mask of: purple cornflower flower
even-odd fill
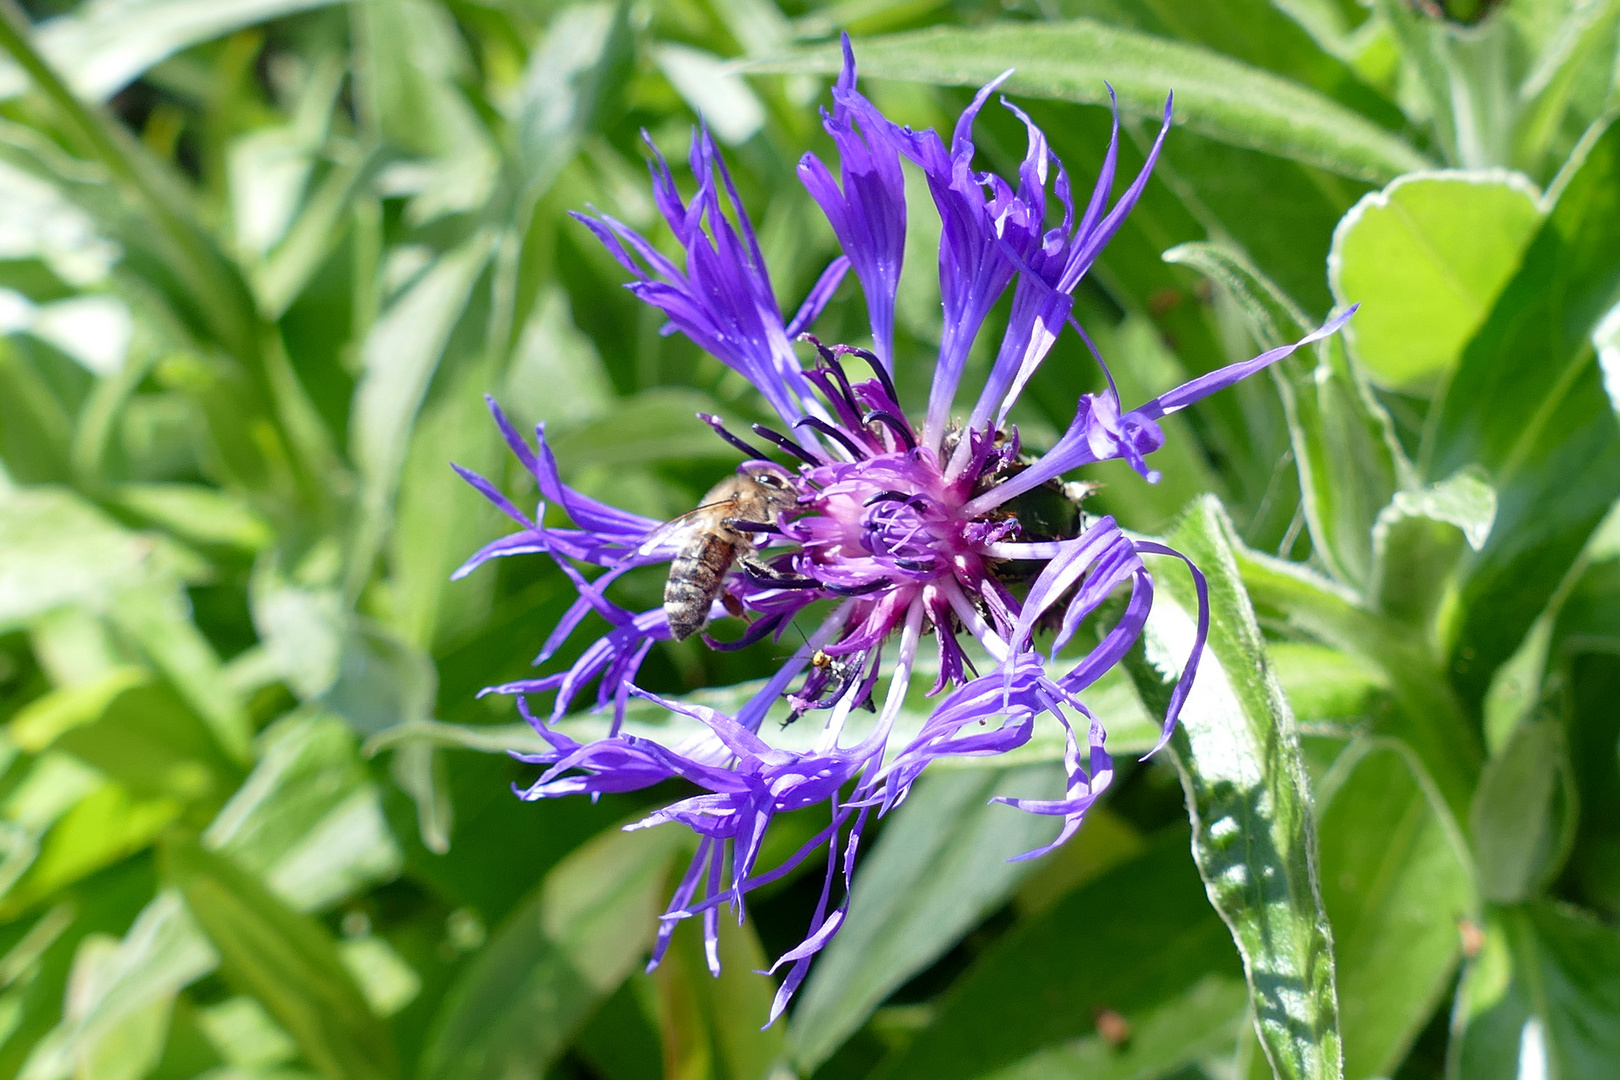
[[[495,556],[544,552],[572,579],[579,593],[536,659],[543,665],[592,611],[611,625],[568,669],[484,691],[517,695],[520,712],[551,749],[521,758],[546,768],[521,798],[638,790],[678,776],[702,790],[631,827],[681,821],[699,836],[697,853],[665,913],[651,965],[657,965],[679,920],[701,916],[714,971],[719,905],[742,910],[745,893],[789,872],[825,843],[826,878],[807,939],[776,962],[791,967],[772,1008],[775,1020],[845,916],[857,847],[868,816],[894,807],[930,762],[948,755],[1000,755],[1025,743],[1042,713],[1067,731],[1067,797],[1053,801],[999,800],[1064,822],[1053,847],[1067,839],[1113,777],[1105,732],[1080,695],[1123,657],[1142,631],[1154,593],[1143,555],[1185,557],[1158,543],[1130,538],[1112,518],[1086,519],[1073,504],[1072,524],[1043,535],[1019,516],[1020,497],[1038,487],[1064,498],[1058,478],[1081,466],[1119,457],[1152,482],[1146,459],[1165,439],[1156,421],[1338,330],[1354,308],[1296,343],[1218,370],[1127,411],[1113,387],[1081,398],[1069,430],[1042,456],[1025,458],[1007,414],[1066,324],[1086,337],[1071,315],[1072,293],[1142,193],[1171,122],[1171,101],[1142,171],[1112,206],[1118,122],[1089,202],[1076,213],[1067,175],[1027,115],[1028,147],[1015,184],[973,169],[972,122],[1004,75],[974,97],[946,146],[934,132],[898,128],[859,93],[848,38],[826,126],[841,156],[840,178],[809,153],[798,170],[844,248],[791,321],[783,320],[748,216],[706,131],[694,134],[690,162],[699,190],[686,203],[656,147],[651,167],[655,201],[687,256],[682,267],[613,217],[577,215],[635,279],[627,286],[700,346],[748,378],[782,419],[783,431],[755,424],[753,431],[796,466],[765,466],[766,453],[707,415],[700,417],[749,459],[739,472],[771,468],[796,502],[773,520],[736,524],[760,549],[727,576],[710,615],[742,611],[752,622],[728,650],[777,635],[812,603],[833,602],[818,628],[735,715],[656,696],[633,683],[653,643],[672,637],[664,608],[630,612],[607,597],[608,587],[629,569],[672,561],[682,537],[564,486],[541,427],[531,448],[490,403],[510,447],[575,528],[550,527],[520,511],[483,478],[460,472],[521,527],[472,556],[457,577]],[[891,382],[894,314],[906,223],[902,158],[922,170],[943,223],[939,262],[944,324],[934,383],[921,427],[909,420]],[[865,293],[875,349],[813,343],[819,360],[807,369],[791,348],[853,267]],[[988,378],[964,424],[950,422],[967,355],[992,305],[1013,287],[1010,319]],[[933,694],[949,691],[905,746],[888,745],[926,633],[939,657]],[[827,803],[832,823],[780,866],[756,865],[774,815]],[[622,730],[631,694],[701,722],[702,734],[673,747]],[[810,750],[774,748],[760,729],[779,700],[792,720],[814,710],[827,716]],[[596,707],[613,709],[608,736],[581,744],[554,726],[594,680]],[[1059,659],[1083,621],[1128,584],[1121,617],[1084,656]],[[1189,561],[1201,602],[1196,643],[1171,697],[1158,746],[1168,739],[1195,673],[1208,625],[1204,578]],[[851,713],[864,704],[878,713],[864,736],[846,738]],[[549,713],[532,713],[528,698],[552,693]],[[1052,632],[1050,654],[1035,650],[1036,630]],[[963,639],[993,668],[977,674]],[[1049,197],[1061,208],[1061,224],[1047,228]],[[857,361],[871,376],[857,379],[845,362]],[[578,564],[603,568],[588,579]]]

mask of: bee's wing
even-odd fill
[[[703,504],[660,525],[644,536],[637,547],[635,553],[643,556],[652,554],[659,548],[696,525],[700,516],[734,503],[734,499],[726,499]]]

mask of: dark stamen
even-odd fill
[[[743,563],[741,570],[743,576],[753,584],[766,588],[798,589],[818,587],[821,583],[815,579],[801,576],[775,576],[764,574]]]
[[[730,642],[717,641],[706,632],[701,635],[706,645],[717,651],[736,651],[755,643],[782,624],[788,616],[784,613],[759,619],[748,627],[744,633],[737,640]]]
[[[835,440],[842,445],[858,460],[863,459],[869,456],[869,451],[859,446],[854,440],[834,426],[816,417],[806,417],[796,421],[795,426],[808,426]]]
[[[717,416],[701,412],[696,415],[706,423],[721,437],[732,446],[748,456],[749,460],[768,460],[767,454],[728,431]]]
[[[886,588],[891,583],[882,579],[856,586],[843,586],[828,584],[823,586],[829,591],[838,595],[849,597],[864,595]]]
[[[838,382],[845,398],[850,403],[852,410],[858,411],[858,407],[854,393],[846,372],[835,356],[829,355],[826,361],[827,369]]]
[[[726,525],[736,531],[746,533],[762,533],[779,534],[783,531],[775,524],[734,519],[726,519]]]
[[[868,424],[879,422],[890,428],[903,442],[909,450],[915,450],[918,444],[908,425],[903,419],[890,412],[883,410],[871,410],[863,418],[863,422]]]
[[[891,401],[898,405],[898,397],[889,374],[879,359],[870,351],[845,345],[839,345],[832,348],[836,355],[854,355],[866,362],[871,368]]]
[[[834,352],[812,334],[808,332],[800,333],[798,340],[811,344],[825,360],[832,361],[836,358]]]
[[[864,508],[885,502],[901,502],[905,503],[921,513],[927,513],[930,508],[928,503],[919,496],[893,491],[881,491],[867,498],[863,503]]]
[[[801,460],[813,466],[819,466],[824,463],[814,456],[810,452],[793,440],[759,423],[754,423],[751,428],[755,433],[767,439]]]
[[[847,382],[841,387],[833,382],[830,368],[818,366],[805,371],[806,377],[810,379],[834,409],[840,422],[852,429],[860,427],[859,408],[850,396]]]
[[[900,558],[895,558],[895,564],[901,568],[918,572],[931,572],[936,569],[936,563],[933,559],[923,560]]]

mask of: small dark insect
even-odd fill
[[[798,502],[785,470],[766,463],[751,463],[713,487],[695,509],[663,525],[641,544],[645,549],[675,534],[684,534],[678,553],[672,562],[664,592],[664,609],[675,641],[683,640],[706,627],[713,601],[721,595],[726,575],[734,562],[754,560],[756,530],[749,527],[769,524]],[[760,563],[758,569],[768,575],[774,573]]]

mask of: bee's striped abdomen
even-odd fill
[[[711,534],[700,534],[684,547],[672,562],[664,593],[664,607],[674,639],[683,640],[702,629],[708,620],[708,614],[713,601],[721,590],[725,575],[733,562],[734,548],[733,542]]]

